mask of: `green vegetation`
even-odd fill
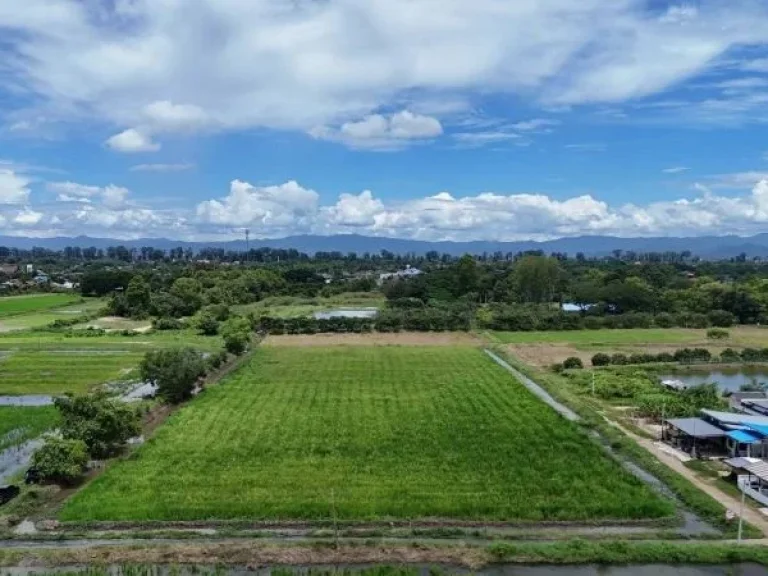
[[[526,343],[568,343],[591,346],[633,344],[678,344],[693,343],[705,340],[704,330],[677,329],[672,328],[668,329],[629,329],[595,330],[553,331],[512,332],[494,332],[493,335],[499,342],[511,344]]]
[[[86,444],[81,440],[52,437],[47,438],[45,444],[33,454],[32,466],[42,481],[66,485],[72,484],[79,480],[86,469],[88,454]]]
[[[81,299],[79,295],[56,293],[51,294],[35,294],[16,296],[0,297],[0,317],[5,317],[39,311],[47,310],[72,304]]]
[[[12,352],[0,362],[0,395],[45,394],[58,394],[66,392],[82,393],[100,384],[124,378],[128,372],[137,366],[141,358],[140,351],[100,351],[96,349],[85,349],[58,350],[57,349],[29,350]]]
[[[117,463],[66,503],[60,518],[67,520],[185,520],[214,518],[315,519],[374,519],[427,517],[538,520],[580,520],[654,518],[670,516],[674,508],[608,458],[577,426],[564,420],[476,349],[468,348],[294,348],[259,349],[250,363],[177,413],[131,459]]]
[[[158,395],[167,402],[176,404],[185,401],[191,397],[198,379],[205,375],[206,369],[205,361],[199,352],[191,348],[169,348],[148,351],[141,363],[140,369],[142,380],[156,385],[158,389]],[[220,358],[219,354],[214,354],[212,358]]]
[[[37,407],[10,407],[0,406],[0,451],[39,436],[47,430],[55,426],[57,419],[57,412],[53,406]]]

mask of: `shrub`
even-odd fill
[[[248,333],[236,331],[224,335],[224,343],[225,347],[228,352],[238,356],[242,354],[248,349],[249,337]]]
[[[564,367],[563,363],[556,363],[551,365],[551,370],[556,373],[562,373],[564,369]]]
[[[583,364],[580,358],[576,357],[568,357],[563,363],[563,369],[583,369]]]
[[[713,310],[707,314],[707,317],[712,326],[720,328],[727,328],[732,326],[735,322],[736,318],[732,313],[724,310]]]
[[[201,377],[205,375],[205,363],[200,353],[192,348],[169,348],[153,350],[146,353],[140,367],[141,376],[146,381],[151,382],[158,387],[158,395],[168,402],[173,403],[179,403],[191,397],[197,381]]]
[[[128,405],[109,398],[102,393],[75,397],[71,395],[55,398],[54,403],[61,416],[60,431],[64,439],[82,441],[91,457],[99,459],[113,455],[131,438],[138,435],[140,431],[138,412]]]
[[[45,482],[50,482],[67,485],[71,485],[80,479],[86,468],[88,460],[87,448],[84,442],[79,440],[49,437],[43,446],[33,454],[32,465],[40,479]]]
[[[597,353],[591,358],[591,362],[592,366],[606,366],[611,364],[611,358],[608,354],[602,353]]]
[[[726,348],[721,352],[720,357],[721,362],[730,363],[739,362],[741,359],[739,353],[731,348]]]
[[[654,317],[654,323],[657,327],[664,328],[670,328],[675,325],[675,321],[674,317],[670,314],[663,311]]]
[[[616,365],[628,365],[628,359],[626,355],[620,353],[616,353],[611,356],[611,364]]]
[[[583,324],[585,329],[595,330],[603,327],[604,323],[602,318],[594,316],[588,316],[583,319]]]
[[[213,304],[205,307],[202,313],[207,313],[212,315],[217,321],[224,322],[230,318],[230,308],[225,304]]]
[[[675,362],[674,356],[671,353],[667,352],[662,352],[656,355],[656,362],[663,363],[671,363]]]
[[[237,355],[243,354],[248,347],[250,340],[250,324],[245,318],[232,318],[224,324],[221,332],[224,339],[224,345],[226,350],[231,353]],[[314,333],[314,326],[311,322],[307,322],[306,326],[313,330],[312,332],[308,332],[305,327],[304,329],[299,325],[296,326],[297,330],[295,333]],[[308,321],[313,319],[307,319]]]
[[[167,330],[179,330],[184,327],[184,323],[180,320],[175,318],[169,317],[161,317],[163,318],[158,318],[153,321],[153,328],[160,331]]]
[[[218,334],[219,330],[219,322],[211,312],[203,312],[198,319],[197,326],[200,334],[208,336],[214,336]]]
[[[730,335],[728,331],[721,328],[712,328],[707,331],[707,338],[712,339],[720,340],[725,339],[729,339]]]

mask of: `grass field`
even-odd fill
[[[22,443],[29,439],[37,437],[55,425],[57,418],[57,411],[53,406],[39,407],[6,407],[0,406],[0,451]]]
[[[50,325],[57,320],[68,320],[94,313],[104,306],[105,301],[101,299],[88,299],[84,301],[59,307],[52,309],[40,310],[17,314],[12,316],[0,317],[0,333],[5,332],[16,331],[35,328],[39,328]]]
[[[213,337],[199,335],[196,330],[188,329],[175,331],[161,331],[127,336],[117,333],[94,336],[79,333],[23,332],[0,333],[0,350],[64,350],[68,349],[81,350],[111,350],[144,352],[149,349],[159,347],[190,346],[209,351],[218,351],[223,345],[223,339],[218,336]]]
[[[283,318],[302,317],[309,316],[317,312],[339,309],[382,308],[385,304],[385,300],[383,295],[379,293],[347,293],[325,298],[307,298],[284,296],[267,298],[261,301],[251,304],[233,307],[237,314],[244,315],[251,313],[261,316],[267,316]]]
[[[139,352],[101,351],[91,350],[30,350],[13,352],[0,358],[0,395],[45,394],[58,394],[67,392],[82,393],[97,385],[125,376],[126,371],[137,366],[143,355]]]
[[[258,350],[250,363],[177,413],[132,458],[117,463],[67,502],[59,516],[65,520],[317,519],[415,519],[429,517],[508,520],[583,520],[645,518],[672,515],[673,508],[610,459],[580,429],[543,404],[478,349],[467,347],[339,347],[335,348],[268,348]]]
[[[503,343],[513,344],[522,343],[566,343],[591,346],[621,344],[682,344],[699,342],[706,339],[706,330],[680,329],[629,329],[554,331],[511,332],[493,332],[494,337]]]
[[[35,294],[29,295],[0,297],[0,317],[4,317],[38,311],[46,310],[74,303],[81,299],[79,295],[55,293],[57,294]]]

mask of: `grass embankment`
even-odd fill
[[[8,407],[0,406],[0,451],[22,443],[32,438],[38,437],[44,432],[54,427],[58,416],[56,410],[53,406],[37,407]]]
[[[139,352],[100,351],[95,349],[87,350],[33,350],[12,352],[0,362],[0,395],[82,393],[99,384],[126,377],[127,371],[137,367],[143,355]]]
[[[63,350],[67,349],[86,350],[134,350],[143,351],[158,347],[191,346],[206,351],[219,351],[223,345],[223,339],[219,336],[202,336],[193,329],[158,331],[144,334],[140,333],[125,335],[120,333],[90,334],[85,330],[62,332],[37,332],[29,331],[0,334],[0,350]]]
[[[510,363],[544,387],[551,395],[577,412],[583,419],[583,425],[596,430],[611,444],[612,448],[633,461],[666,484],[689,509],[711,524],[723,530],[726,536],[736,536],[736,524],[726,522],[724,506],[699,489],[687,479],[671,469],[621,431],[606,421],[601,414],[603,407],[597,399],[580,395],[566,377],[525,365],[503,350],[497,348],[497,352],[504,356]],[[745,523],[745,537],[761,537],[760,531]]]
[[[171,417],[167,424],[130,459],[118,463],[67,502],[60,516],[66,521],[243,519],[374,520],[434,518],[539,521],[659,518],[673,514],[673,507],[611,460],[576,425],[565,421],[521,386],[479,350],[467,347],[343,347],[335,348],[274,348],[258,350],[250,363]]]

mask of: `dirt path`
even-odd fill
[[[606,418],[609,423],[619,429],[667,466],[687,479],[697,487],[737,515],[741,507],[741,503],[738,499],[723,492],[716,487],[702,479],[676,458],[660,449],[655,445],[654,441],[637,435],[617,423]],[[744,506],[743,513],[745,520],[762,531],[764,535],[768,535],[768,518],[748,506]],[[760,542],[768,542],[768,540],[760,540]]]

